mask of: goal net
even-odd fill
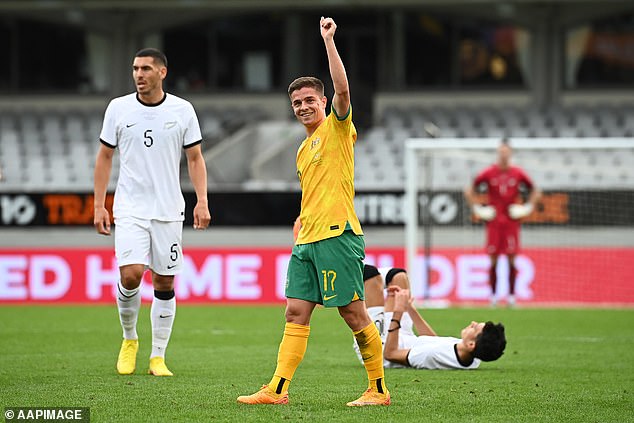
[[[540,204],[528,217],[522,219],[520,235],[520,249],[515,261],[516,272],[515,297],[520,304],[543,304],[634,305],[634,139],[599,138],[595,139],[536,138],[512,139],[510,143],[513,150],[512,164],[522,167],[543,194]],[[456,303],[476,303],[490,300],[489,272],[490,260],[484,249],[486,235],[485,224],[472,215],[462,192],[479,172],[496,161],[500,139],[439,139],[408,139],[405,144],[405,207],[406,263],[411,277],[413,294],[418,298]],[[497,295],[503,299],[508,293],[509,264],[505,256],[500,256],[497,267]],[[480,193],[478,199],[483,205],[487,200],[486,193]]]

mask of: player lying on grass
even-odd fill
[[[502,355],[506,344],[504,325],[491,322],[472,322],[461,331],[460,338],[444,336],[438,336],[434,330],[420,314],[413,304],[409,289],[409,281],[406,271],[402,269],[381,269],[365,264],[364,269],[364,280],[368,313],[379,329],[384,345],[384,367],[389,368],[411,367],[417,369],[476,369],[482,361],[494,361]],[[360,359],[360,354],[355,341],[354,347]],[[384,293],[384,286],[387,286],[387,299]]]

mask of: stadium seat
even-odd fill
[[[356,162],[355,172],[359,188],[372,190],[389,189],[402,190],[405,178],[403,170],[404,141],[409,137],[429,138],[433,136],[441,138],[470,137],[611,137],[634,136],[634,105],[583,106],[579,105],[546,108],[524,107],[511,104],[494,106],[483,104],[459,107],[429,106],[388,107],[379,114],[374,125],[359,131],[355,152]],[[103,118],[103,110],[85,109],[69,109],[16,113],[10,110],[0,113],[0,163],[3,173],[3,188],[28,182],[29,189],[45,191],[58,189],[91,190],[95,155],[99,145],[98,140]],[[587,186],[633,182],[634,156],[601,151],[591,157],[572,157],[569,153],[535,152],[533,157],[521,157],[529,163],[540,163],[539,177],[548,185],[582,183]],[[247,109],[230,108],[220,111],[210,108],[199,110],[200,125],[208,148],[225,139],[234,131],[252,122],[266,121],[266,111]],[[472,176],[478,166],[476,161],[458,157],[434,170],[434,176],[448,185],[461,188],[464,179]],[[115,183],[118,172],[118,161],[115,159],[111,183]],[[274,186],[268,180],[258,186]],[[183,171],[184,182],[189,177]],[[567,173],[561,174],[562,165]],[[435,125],[437,131],[428,130]]]

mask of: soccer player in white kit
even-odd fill
[[[503,353],[506,343],[503,325],[490,322],[472,322],[462,330],[460,337],[439,336],[420,314],[413,304],[409,289],[409,280],[404,269],[377,268],[366,264],[364,268],[364,278],[368,313],[379,329],[384,345],[384,367],[389,368],[411,367],[417,369],[476,369],[482,361],[492,361],[498,359]],[[388,297],[384,297],[384,285],[387,285]],[[358,347],[354,344],[355,350],[360,359]]]
[[[202,137],[197,117],[192,105],[187,101],[163,91],[163,81],[167,74],[167,59],[161,51],[149,47],[136,52],[131,71],[137,91],[112,100],[106,109],[94,171],[94,226],[99,234],[110,235],[110,216],[104,205],[115,147],[120,151],[120,171],[114,198],[113,212],[115,225],[115,252],[120,272],[120,280],[117,287],[117,302],[120,320],[123,330],[123,340],[117,362],[118,374],[131,374],[135,371],[138,340],[136,325],[141,302],[140,285],[146,267],[151,271],[154,296],[151,308],[152,346],[148,373],[158,376],[173,376],[165,363],[165,350],[168,344],[175,316],[174,276],[182,268],[182,231],[185,203],[181,190],[179,174],[181,151],[185,150],[190,178],[198,198],[193,213],[194,229],[205,229],[210,221],[207,196],[207,171],[201,148]]]

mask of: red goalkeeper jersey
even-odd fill
[[[509,218],[508,211],[508,207],[515,202],[523,185],[528,190],[533,190],[533,182],[525,172],[520,167],[512,166],[503,170],[496,164],[488,167],[478,174],[474,180],[474,187],[478,188],[485,185],[488,196],[488,201],[496,210],[496,219],[504,217]]]

